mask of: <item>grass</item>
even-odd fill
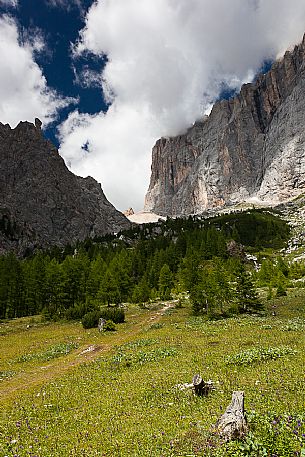
[[[295,355],[296,351],[286,346],[282,346],[280,347],[257,347],[243,351],[237,354],[227,357],[225,361],[227,365],[249,365],[260,362],[268,360],[272,360],[289,355]]]
[[[84,330],[79,323],[38,324],[28,328],[26,319],[3,324],[8,331],[0,337],[1,347],[1,360],[0,373],[11,373],[1,381],[0,455],[11,457],[129,456],[133,457],[250,456],[268,456],[287,457],[299,455],[305,447],[304,344],[305,290],[290,290],[288,296],[269,303],[270,307],[276,305],[277,316],[233,318],[208,322],[201,318],[190,317],[190,310],[186,308],[176,309],[174,313],[162,315],[155,310],[142,310],[132,306],[127,312],[127,322],[117,326],[118,331],[113,334],[99,333],[96,329]],[[244,442],[221,443],[213,433],[213,426],[229,404],[233,390],[245,390],[245,405],[250,432]],[[212,379],[216,389],[206,398],[195,398],[189,390],[180,390],[176,385],[191,382],[194,373],[200,373],[204,379]],[[36,355],[46,353],[51,346],[74,344],[69,353],[46,361]],[[245,353],[255,355],[255,363],[226,365],[226,360]],[[273,354],[280,353],[280,357],[261,357],[262,349]],[[30,356],[29,362],[15,361]],[[88,346],[94,349],[81,356]],[[290,354],[283,353],[284,348],[289,348]]]
[[[72,350],[77,348],[79,344],[73,343],[61,343],[56,345],[51,346],[43,352],[24,354],[17,358],[15,362],[18,363],[26,362],[30,362],[34,360],[45,362],[61,356],[69,354]]]

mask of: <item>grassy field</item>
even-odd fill
[[[128,308],[126,323],[117,326],[117,332],[99,334],[96,329],[84,330],[79,323],[44,323],[37,317],[30,319],[20,319],[0,324],[1,357],[0,362],[1,415],[0,420],[0,456],[58,457],[73,456],[129,456],[133,457],[206,456],[263,456],[284,457],[305,455],[304,333],[305,329],[305,294],[303,289],[290,290],[288,296],[274,301],[271,305],[276,305],[276,316],[231,318],[226,320],[208,322],[203,319],[192,317],[189,308],[161,310],[142,310],[135,306]],[[232,390],[243,390],[245,394],[245,405],[250,431],[244,442],[221,443],[213,432],[213,426],[230,402]],[[181,390],[177,385],[190,382],[195,372],[213,381],[215,388],[207,398],[195,398],[189,390]]]

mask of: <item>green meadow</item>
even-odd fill
[[[124,456],[138,457],[201,456],[263,456],[284,457],[305,455],[304,331],[305,323],[304,289],[289,289],[288,295],[268,302],[265,317],[241,316],[218,320],[193,316],[189,306],[164,309],[164,304],[144,309],[132,304],[126,310],[126,323],[117,325],[117,331],[100,333],[96,329],[84,330],[79,322],[47,323],[40,316],[3,321],[0,325],[1,364],[0,369],[1,408],[0,429],[0,455],[9,457]],[[244,441],[222,442],[215,432],[214,425],[229,404],[234,390],[243,390],[249,431]],[[208,397],[195,397],[190,389],[182,389],[181,384],[190,383],[195,373],[200,373],[205,380],[212,380],[214,388]],[[276,317],[271,314],[276,305]]]

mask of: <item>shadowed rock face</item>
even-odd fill
[[[43,137],[40,129],[41,123],[37,119],[34,125],[27,122],[22,122],[14,129],[0,123],[0,254],[11,249],[21,253],[28,249],[32,249],[36,247],[47,247],[53,245],[63,245],[87,238],[97,236],[127,228],[130,224],[128,220],[109,203],[104,194],[99,183],[90,177],[84,178],[78,177],[69,171],[54,145]]]
[[[244,201],[252,197],[265,201],[276,203],[289,199],[305,191],[305,35],[303,41],[291,52],[287,51],[283,58],[275,63],[269,72],[259,76],[254,83],[242,85],[240,94],[229,100],[220,101],[215,104],[210,115],[197,122],[183,135],[158,140],[152,151],[152,170],[150,184],[146,197],[145,210],[154,212],[161,215],[184,215],[204,212],[206,209],[221,207],[228,204]]]

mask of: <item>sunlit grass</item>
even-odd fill
[[[189,308],[178,309],[170,315],[157,315],[157,310],[143,310],[133,307],[127,311],[127,322],[118,326],[118,331],[113,334],[99,334],[96,328],[85,332],[79,323],[71,323],[42,325],[28,329],[16,321],[10,324],[20,328],[1,337],[2,371],[9,371],[13,360],[24,355],[42,353],[50,346],[74,341],[79,346],[66,355],[46,362],[36,359],[28,363],[14,363],[18,372],[0,382],[4,392],[0,434],[0,455],[15,456],[63,457],[70,456],[129,456],[133,457],[224,456],[262,455],[265,447],[276,449],[278,457],[298,456],[304,443],[305,396],[304,391],[304,329],[302,324],[304,316],[304,290],[290,291],[288,298],[276,300],[276,316],[256,317],[240,317],[208,322],[201,318],[191,317]],[[244,390],[246,408],[251,431],[245,443],[233,443],[226,448],[215,444],[211,429],[229,403],[233,390]],[[288,347],[295,353],[246,365],[226,365],[226,358],[260,348],[279,348]],[[194,373],[200,373],[204,379],[212,379],[216,389],[206,398],[195,398],[189,390],[180,391],[177,385],[191,382]],[[86,357],[79,354],[90,345],[96,349]],[[20,390],[25,378],[29,383]],[[40,378],[32,383],[35,374]]]

